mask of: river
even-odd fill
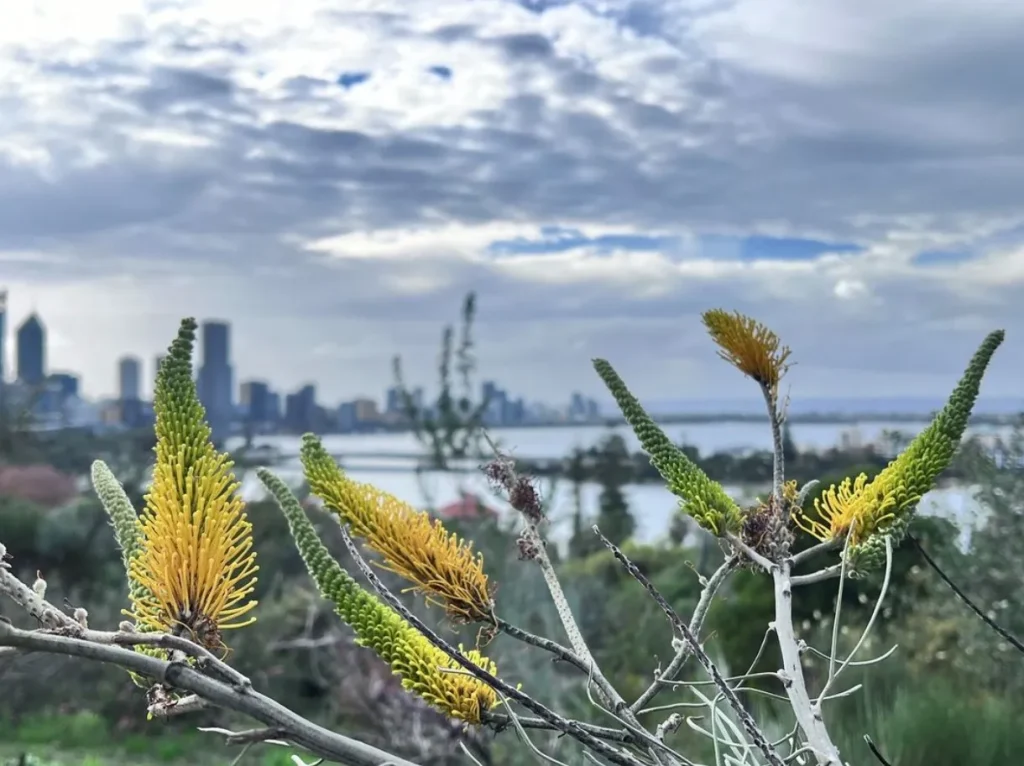
[[[374,459],[362,467],[358,461],[344,461],[347,472],[360,481],[369,482],[416,506],[440,507],[458,499],[461,492],[474,492],[505,513],[508,507],[492,494],[480,474],[429,472],[416,476],[412,462],[398,458],[391,460]],[[639,450],[638,441],[627,427],[581,426],[574,428],[498,429],[492,434],[504,448],[525,458],[555,458],[567,455],[574,447],[589,447],[611,432],[623,435],[632,450]],[[731,449],[771,449],[771,436],[766,427],[749,423],[706,423],[665,427],[666,432],[676,443],[683,441],[699,448],[702,454]],[[675,498],[660,484],[629,485],[625,491],[637,523],[637,540],[652,543],[664,537],[677,504]],[[791,433],[800,450],[824,449],[837,444],[845,437],[865,444],[877,440],[884,430],[898,430],[913,436],[923,425],[863,422],[854,427],[847,424],[792,424]],[[324,445],[331,453],[369,453],[407,455],[422,450],[412,433],[332,435],[324,437]],[[964,541],[980,511],[971,487],[961,486],[937,489],[923,498],[920,511],[952,518],[964,529]],[[569,533],[573,503],[571,485],[565,480],[552,485],[546,482],[541,485],[551,521],[549,535],[555,542],[564,542]],[[258,436],[253,444],[272,446],[286,455],[297,455],[300,439],[295,436]],[[301,481],[301,466],[292,458],[273,468],[288,483]],[[586,483],[580,493],[585,513],[596,513],[599,486]],[[249,500],[264,496],[263,488],[251,472],[243,477],[243,493]],[[970,431],[985,436],[1008,434],[1009,427],[980,426]],[[738,499],[749,500],[750,488],[727,485],[726,489]],[[240,440],[230,441],[228,449],[240,447]],[[388,470],[373,470],[389,462]]]

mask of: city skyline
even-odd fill
[[[381,415],[394,416],[404,412],[406,405],[393,381],[376,392],[364,392],[353,398],[332,403],[317,399],[317,382],[311,380],[294,391],[284,391],[268,380],[241,379],[235,386],[235,371],[231,361],[232,323],[221,319],[203,319],[198,322],[197,346],[194,355],[197,392],[205,408],[215,439],[228,436],[238,420],[240,407],[249,406],[251,411],[242,420],[271,423],[288,422],[315,423],[320,410],[337,411],[341,422],[350,421],[350,426],[377,421]],[[12,380],[33,387],[48,381],[57,383],[64,395],[83,396],[83,377],[72,370],[47,370],[47,333],[44,319],[34,310],[16,328],[13,347],[17,358],[16,373]],[[95,401],[121,404],[118,416],[126,425],[139,425],[147,417],[143,405],[150,403],[157,373],[164,354],[154,355],[151,374],[147,376],[144,360],[135,354],[123,354],[117,358],[117,391],[112,395],[91,398]],[[513,397],[494,381],[484,380],[479,385],[481,401],[491,402],[483,417],[493,423],[523,422],[528,416],[524,397]],[[573,391],[565,411],[569,417],[598,417],[598,403]],[[7,338],[3,330],[7,319],[6,302],[7,292],[0,288],[0,358],[5,354]],[[429,407],[422,386],[411,386],[410,393],[417,408]],[[531,403],[535,413],[537,407],[550,415],[558,411],[540,403]],[[142,382],[148,379],[150,383],[148,393]],[[0,386],[5,381],[0,373]]]

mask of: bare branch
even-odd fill
[[[825,727],[819,711],[813,710],[802,669],[801,650],[794,633],[792,610],[791,562],[787,560],[773,571],[775,598],[775,628],[782,656],[785,679],[786,693],[798,723],[821,766],[841,766],[840,756]]]
[[[690,632],[699,639],[706,615],[715,596],[722,585],[739,563],[739,556],[732,556],[718,568],[707,582],[703,589],[689,625]],[[685,642],[679,648],[666,669],[657,676],[655,680],[629,708],[634,714],[638,713],[648,705],[667,683],[675,678],[691,654],[690,644]]]
[[[870,736],[865,734],[864,739],[872,753],[883,766],[893,766],[881,753]]]
[[[514,701],[587,747],[619,766],[640,766],[641,762],[630,753],[616,749],[585,731],[579,723],[563,717],[477,665],[448,643],[407,608],[383,583],[366,561],[352,540],[346,524],[341,530],[343,540],[354,562],[383,600],[419,631],[435,646],[443,651],[465,670],[508,698]]]
[[[524,630],[504,620],[498,618],[496,623],[499,630],[503,633],[522,642],[552,653],[556,659],[567,662],[585,673],[590,673],[590,668],[576,653],[552,640],[539,636]]]
[[[908,540],[912,543],[928,564],[961,601],[966,605],[986,624],[1018,651],[1024,654],[1024,643],[999,625],[974,604],[968,596],[951,580],[927,552],[916,537],[908,536]]]
[[[809,574],[792,576],[790,580],[791,585],[795,587],[817,583],[840,576],[842,569],[842,564],[836,564]]]
[[[835,550],[842,544],[842,540],[829,540],[817,544],[812,547],[796,553],[790,557],[790,562],[793,567],[819,554]]]
[[[626,743],[635,742],[635,736],[628,731],[579,722],[580,728],[592,735],[601,739]],[[532,729],[554,731],[560,731],[557,726],[541,718],[517,716],[520,725],[527,729]],[[484,722],[495,727],[498,731],[513,724],[511,718],[505,714],[486,712],[484,716]]]
[[[625,555],[621,550],[601,534],[598,528],[594,525],[594,531],[635,580],[642,585],[666,615],[675,630],[679,631],[685,641],[690,644],[692,653],[705,671],[709,674],[732,707],[747,732],[772,766],[783,766],[782,760],[769,743],[735,693],[722,676],[687,625],[646,577]]]
[[[413,762],[327,730],[299,716],[273,700],[251,689],[243,693],[222,682],[212,678],[182,662],[163,660],[117,646],[98,644],[81,638],[21,630],[0,620],[0,645],[17,647],[22,650],[74,656],[89,660],[113,664],[154,680],[164,686],[193,693],[219,707],[243,713],[271,727],[278,727],[288,732],[287,738],[317,756],[349,766],[377,766],[388,761],[395,766],[416,766]]]

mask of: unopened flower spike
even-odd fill
[[[702,526],[717,535],[723,535],[726,531],[737,532],[742,526],[742,514],[740,509],[719,483],[713,481],[679,449],[653,421],[608,362],[602,359],[594,359],[593,365],[615,399],[626,420],[635,432],[643,448],[650,457],[650,462],[664,479],[669,490],[681,499],[681,508]]]
[[[384,558],[384,567],[408,581],[431,602],[441,605],[454,621],[494,623],[492,589],[484,572],[482,554],[473,552],[471,544],[446,531],[440,520],[431,520],[428,514],[371,485],[354,481],[343,472],[315,435],[305,434],[300,455],[310,490],[322,499],[328,509],[336,514],[342,523],[350,525],[352,534]]]
[[[898,541],[902,536],[921,497],[933,487],[936,480],[951,462],[966,428],[986,369],[994,353],[1004,339],[1004,332],[1000,330],[988,335],[975,354],[947,403],[927,428],[923,431],[870,482],[863,473],[853,480],[848,478],[839,485],[831,487],[814,503],[817,519],[797,510],[794,515],[795,522],[811,535],[823,541],[840,539],[853,527],[851,549],[863,563],[862,568],[870,568],[884,553],[884,536],[891,535]]]
[[[328,552],[298,501],[281,480],[265,468],[260,468],[256,474],[277,502],[287,520],[298,550],[321,594],[335,605],[337,613],[355,632],[358,644],[376,652],[401,679],[402,687],[415,693],[444,714],[473,724],[480,724],[485,711],[501,703],[495,691],[478,679],[466,674],[461,666],[433,644],[394,610],[361,587]],[[479,667],[497,676],[496,664],[476,651],[462,651],[466,657]]]
[[[142,534],[141,525],[136,511],[121,484],[105,462],[101,460],[95,460],[91,467],[91,477],[94,488],[113,525],[116,542],[121,551],[122,559],[127,574],[130,569],[130,562],[141,554],[142,548]],[[146,597],[146,590],[135,580],[128,576],[128,584],[133,600]]]
[[[193,380],[191,361],[196,325],[192,318],[183,320],[178,333],[159,369],[154,400],[157,444],[153,479],[141,518],[140,553],[129,561],[129,576],[140,587],[132,592],[132,615],[140,629],[182,634],[209,648],[223,648],[221,631],[251,624],[255,618],[248,615],[257,603],[249,598],[254,589],[257,569],[251,529],[228,456],[215,450]]]

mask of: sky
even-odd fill
[[[287,391],[314,380],[323,403],[381,391],[390,381],[390,357],[402,354],[410,383],[432,385],[441,327],[456,318],[465,292],[477,291],[479,373],[530,399],[565,400],[570,390],[602,395],[590,359],[607,358],[642,399],[757,398],[751,383],[718,359],[700,324],[700,312],[715,307],[745,312],[773,328],[792,349],[791,397],[944,397],[987,332],[1003,327],[1008,335],[987,376],[983,396],[1024,397],[1024,4],[997,0],[613,0],[607,2],[536,0],[26,0],[5,9],[0,31],[0,285],[9,289],[9,326],[38,310],[50,334],[49,368],[77,371],[90,397],[114,393],[117,357],[134,353],[150,366],[185,316],[231,320],[235,379],[262,378]]]

